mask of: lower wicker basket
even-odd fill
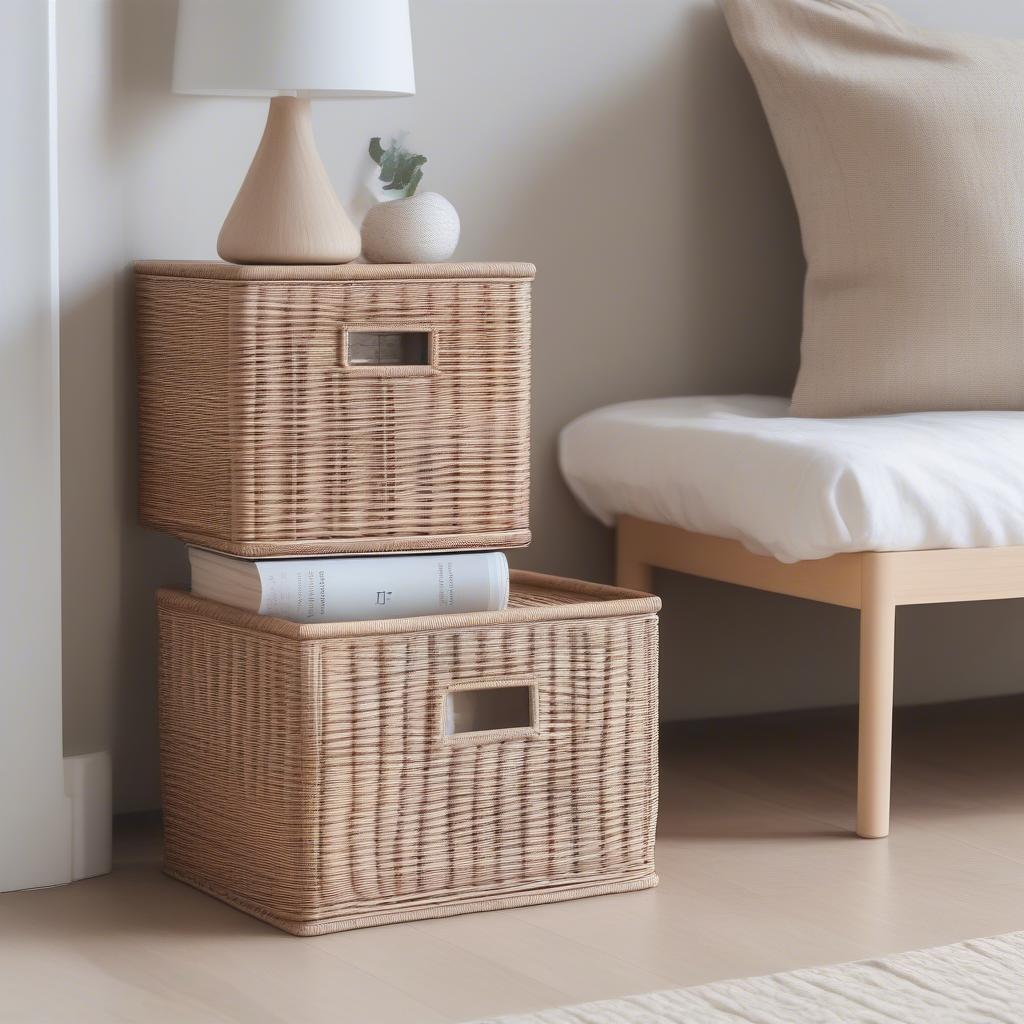
[[[508,611],[362,623],[302,625],[245,613],[174,591],[160,592],[160,724],[166,872],[293,934],[305,935],[646,888],[657,884],[653,858],[657,805],[657,597],[528,573],[513,573],[512,603]],[[509,727],[453,731],[453,694],[518,687],[521,719]]]

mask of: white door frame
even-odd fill
[[[0,891],[70,882],[72,875],[72,805],[65,792],[62,740],[59,422],[59,319],[57,253],[55,0],[4,0],[0,5],[0,38],[5,44],[0,67],[0,93],[8,97],[5,132],[6,156],[0,163],[0,223],[4,224],[4,257],[0,264],[0,604]]]

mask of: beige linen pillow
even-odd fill
[[[860,0],[720,0],[733,36],[758,89],[796,200],[807,261],[801,367],[791,405],[793,415],[821,417],[920,410],[1024,409],[1024,42],[935,33],[914,27],[878,5]]]

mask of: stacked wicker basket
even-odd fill
[[[657,799],[657,598],[518,571],[508,611],[306,626],[250,614],[175,591],[160,592],[160,723],[167,872],[296,935],[650,887],[656,883],[653,860]],[[243,267],[213,263],[147,262],[137,265],[142,521],[192,543],[246,557],[518,547],[528,543],[530,290],[534,268],[524,264],[446,264],[413,266]],[[501,688],[528,691],[529,719],[515,727],[449,735],[443,707],[454,693]],[[351,359],[353,339],[389,331],[409,341],[408,354],[380,366]]]

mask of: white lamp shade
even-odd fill
[[[408,0],[179,0],[173,83],[175,93],[248,96],[401,96],[415,93],[413,58]]]

